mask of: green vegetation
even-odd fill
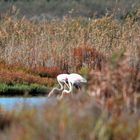
[[[48,89],[47,87],[36,84],[24,85],[26,84],[18,84],[10,85],[2,83],[0,83],[0,96],[14,96],[19,95],[32,96],[30,95],[34,96],[45,95],[48,93]]]

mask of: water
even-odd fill
[[[0,98],[0,107],[5,108],[3,109],[9,110],[18,109],[16,110],[21,109],[25,107],[28,108],[34,107],[38,108],[39,106],[39,108],[43,106],[47,101],[48,103],[48,99],[45,97],[31,97],[27,98],[23,97],[4,97]]]

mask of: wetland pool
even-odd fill
[[[48,98],[46,97],[0,97],[0,107],[3,109],[8,110],[12,110],[16,109],[16,110],[24,108],[24,107],[26,108],[30,107],[29,108],[33,107],[37,108],[41,108],[42,106],[48,102]]]

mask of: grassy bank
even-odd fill
[[[48,75],[48,77],[42,77],[43,74],[46,75],[48,74],[48,70],[47,70],[43,73],[40,71],[39,73],[38,70],[34,71],[33,69],[28,69],[22,66],[17,65],[13,65],[5,64],[4,62],[0,62],[0,96],[33,96],[46,95],[50,91],[50,87],[51,87],[54,85],[55,81],[53,78]]]
[[[35,84],[25,85],[27,84],[18,84],[10,85],[2,83],[0,83],[0,96],[34,96],[47,95],[49,91],[49,89],[47,87]]]

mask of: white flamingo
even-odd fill
[[[66,93],[67,94],[71,93],[73,89],[73,87],[80,88],[81,88],[81,84],[83,83],[87,83],[87,80],[80,75],[75,73],[70,73],[72,74],[67,75],[67,79],[68,85],[66,86],[70,89],[68,90],[65,89],[63,90],[61,96],[57,99],[62,99],[64,94]]]
[[[67,85],[68,77],[69,74],[60,74],[57,76],[57,80],[60,86],[60,89],[56,87],[52,89],[48,95],[48,97],[49,97],[53,94],[55,90],[60,91],[62,91],[64,88],[64,83],[69,89],[68,83]]]
[[[82,88],[81,87],[81,83],[85,83],[88,81],[80,75],[75,73],[70,73],[72,74],[60,74],[57,76],[57,80],[60,86],[60,89],[56,87],[52,89],[48,96],[49,98],[54,92],[54,90],[61,91],[62,91],[62,93],[60,97],[58,97],[58,99],[62,99],[64,94],[67,93],[67,94],[72,92],[73,88],[74,87],[78,89]],[[68,90],[64,89],[64,85],[66,85],[68,88]]]

